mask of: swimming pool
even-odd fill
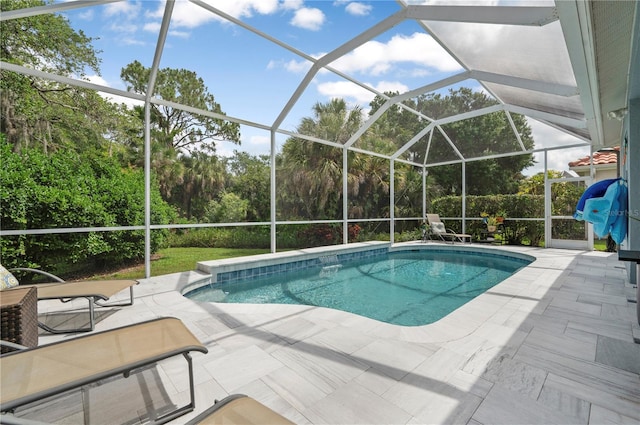
[[[433,323],[502,281],[531,262],[525,259],[483,252],[447,250],[403,250],[350,261],[342,262],[338,256],[315,267],[207,286],[188,292],[185,296],[193,300],[209,302],[232,303],[293,304],[320,306],[342,310],[392,324],[407,326],[417,326]]]

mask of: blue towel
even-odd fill
[[[626,236],[627,230],[627,219],[626,215],[627,205],[627,189],[626,182],[622,179],[614,179],[614,183],[609,184],[603,196],[586,199],[582,216],[584,220],[593,224],[594,233],[601,238],[611,234],[613,240],[618,244],[622,242]]]
[[[594,198],[598,198],[603,197],[608,187],[614,182],[619,179],[607,179],[595,183],[588,187],[583,194],[577,204],[575,213],[574,214],[574,218],[579,221],[583,221],[583,214],[585,202],[589,199]]]
[[[626,181],[622,180],[619,183],[619,188],[618,199],[619,205],[616,218],[611,227],[611,237],[617,244],[621,244],[627,236],[628,220],[627,214],[628,208],[628,189]]]

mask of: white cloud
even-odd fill
[[[311,68],[312,64],[311,62],[303,60],[299,61],[294,60],[286,61],[280,61],[272,60],[267,64],[267,69],[273,69],[282,68],[292,73],[296,74],[300,74],[305,73]]]
[[[536,148],[545,148],[570,145],[582,143],[587,143],[575,137],[533,119],[527,118],[527,121],[531,128]],[[551,151],[547,154],[547,169],[552,170],[563,171],[569,169],[568,163],[589,155],[590,149],[587,144],[583,147],[567,149],[558,149]],[[542,153],[535,154],[537,164],[524,171],[524,175],[533,175],[544,171],[544,157]]]
[[[569,169],[568,163],[589,155],[589,148],[584,148],[581,152],[574,149],[569,149],[565,150],[561,149],[550,151],[547,155],[547,170],[564,171],[570,170]],[[544,153],[535,153],[534,157],[536,161],[535,165],[522,171],[525,176],[530,176],[544,172]]]
[[[144,24],[143,28],[144,30],[145,31],[153,33],[158,33],[160,29],[161,25],[159,22],[151,22]]]
[[[296,10],[302,8],[304,4],[304,0],[283,0],[281,4],[282,8],[286,10]]]
[[[257,135],[253,135],[249,137],[247,145],[245,149],[250,152],[255,152],[256,150],[261,151],[268,151],[270,147],[270,137],[268,136]]]
[[[143,46],[147,44],[144,41],[130,37],[123,37],[118,41],[122,44],[126,45],[139,46]]]
[[[322,26],[325,21],[325,16],[323,12],[319,9],[313,8],[302,8],[295,11],[294,16],[290,22],[293,26],[314,31],[320,30]]]
[[[342,71],[348,73],[358,72],[370,75],[379,75],[387,73],[394,69],[396,64],[412,64],[442,72],[451,72],[461,69],[460,65],[431,37],[423,33],[415,33],[409,36],[401,35],[394,36],[386,43],[375,41],[370,41],[348,54],[335,61],[333,66]]]
[[[115,32],[122,33],[134,33],[138,30],[139,26],[135,24],[130,22],[123,21],[121,22],[115,22],[110,25],[110,29]]]
[[[394,81],[380,81],[375,87],[378,91],[383,93],[386,92],[397,92],[401,94],[408,91],[409,87],[404,84],[400,82]]]
[[[342,98],[348,101],[352,101],[360,105],[365,106],[371,102],[375,96],[374,93],[348,81],[338,81],[334,82],[318,83],[317,89],[320,94],[329,98]],[[391,91],[397,91],[402,93],[408,90],[407,86],[398,82],[390,82],[384,81],[370,86],[380,92]]]
[[[190,32],[180,31],[171,30],[170,32],[169,30],[169,35],[172,36],[181,38],[185,38],[185,39],[190,37]]]
[[[206,3],[223,12],[237,18],[250,17],[255,14],[266,15],[275,13],[278,9],[278,0],[207,0]],[[191,2],[182,1],[175,3],[174,9],[172,15],[172,24],[177,28],[183,27],[188,28],[194,28],[214,20],[222,20],[215,14],[210,12]],[[164,3],[158,7],[158,8],[151,16],[157,18],[162,17],[164,10]]]
[[[396,35],[386,43],[375,41],[369,41],[350,53],[334,61],[331,66],[347,74],[360,73],[373,76],[385,75],[392,72],[401,73],[412,77],[428,75],[434,72],[450,72],[461,70],[460,65],[428,35],[421,33],[415,33],[410,36]],[[292,72],[305,72],[312,66],[305,60],[298,61],[292,60],[287,62],[270,61],[269,68],[280,66]],[[313,54],[313,57],[320,58],[325,54]],[[414,65],[414,69],[407,69],[406,65]],[[403,65],[403,69],[398,69],[398,65]]]
[[[352,15],[357,16],[365,16],[369,14],[372,10],[372,6],[357,2],[350,2],[345,8],[346,12]]]
[[[143,5],[139,2],[116,2],[114,3],[109,3],[105,5],[104,13],[106,17],[112,17],[118,15],[123,15],[123,19],[134,19],[138,17],[140,13]]]
[[[317,89],[320,94],[329,98],[357,99],[358,103],[366,102],[366,100],[372,98],[372,93],[348,81],[338,81],[336,82],[327,82],[318,84]]]
[[[300,61],[300,62],[293,60],[291,60],[285,64],[285,69],[286,69],[291,72],[305,72],[305,73],[312,67],[313,63],[309,61],[305,60]],[[316,57],[314,56],[312,55],[312,57]]]
[[[95,13],[94,14],[95,10],[93,9],[88,9],[84,11],[79,13],[79,15],[78,15],[80,19],[88,21],[92,21],[94,17]]]
[[[220,19],[215,15],[205,10],[196,4],[189,2],[182,1],[175,3],[172,13],[172,17],[171,26],[177,28],[194,28],[216,19]],[[164,14],[164,2],[161,2],[155,12],[148,13],[148,17],[157,19],[161,19]]]

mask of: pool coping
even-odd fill
[[[199,269],[190,274],[190,278],[181,280],[171,285],[173,289],[182,301],[199,305],[214,305],[219,313],[231,315],[245,313],[248,309],[257,314],[268,314],[274,311],[286,311],[294,314],[304,311],[322,315],[332,321],[357,323],[366,328],[372,333],[382,337],[392,335],[408,342],[439,343],[461,339],[473,333],[483,324],[511,303],[522,304],[519,298],[527,299],[531,293],[545,293],[549,288],[545,283],[552,284],[553,280],[541,280],[538,269],[550,267],[547,263],[552,260],[549,256],[555,250],[516,246],[489,246],[470,244],[421,243],[417,241],[392,244],[385,242],[380,242],[321,247],[283,253],[265,254],[251,257],[250,264],[266,264],[270,261],[290,260],[299,255],[309,257],[344,250],[365,250],[387,246],[390,251],[412,249],[467,250],[534,260],[532,262],[492,288],[435,322],[426,325],[412,326],[394,325],[351,313],[324,307],[277,304],[233,304],[195,301],[181,294],[211,283],[211,275]],[[246,256],[231,259],[202,262],[210,266],[229,266],[233,264],[246,264]]]

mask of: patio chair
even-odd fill
[[[451,241],[453,244],[456,240],[463,243],[464,243],[466,238],[471,242],[471,235],[467,234],[461,234],[457,233],[450,229],[447,229],[438,214],[427,214],[427,220],[429,224],[429,235],[436,236],[444,242]]]
[[[163,424],[189,412],[195,408],[193,367],[190,352],[195,351],[207,354],[208,350],[179,319],[171,317],[163,317],[122,327],[72,338],[33,348],[19,350],[0,356],[0,410],[2,414],[0,421],[8,423],[17,408],[55,396],[70,390],[88,388],[85,386],[122,374],[127,379],[133,371],[137,371],[174,356],[183,355],[188,364],[189,390],[190,402],[184,406],[178,407],[154,419],[154,424]]]
[[[216,401],[213,405],[191,420],[185,425],[217,425],[219,424],[232,425],[271,424],[276,425],[292,425],[294,423],[254,399],[243,394],[234,394],[228,396],[220,401]]]
[[[107,280],[85,281],[66,281],[50,273],[38,269],[26,268],[12,268],[7,272],[21,271],[35,273],[45,276],[53,282],[28,285],[18,285],[4,290],[10,290],[18,288],[33,287],[37,288],[37,300],[59,300],[64,303],[80,298],[88,299],[89,309],[89,325],[84,327],[65,329],[54,328],[38,321],[38,326],[45,331],[56,334],[94,331],[95,325],[95,316],[94,305],[105,307],[116,307],[132,305],[134,301],[133,288],[139,282],[135,280]],[[129,287],[129,299],[120,303],[103,303],[118,293]]]

